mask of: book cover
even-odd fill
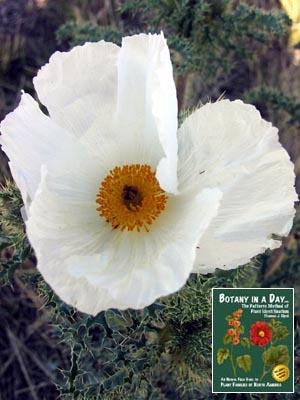
[[[213,341],[212,346],[213,368],[213,393],[219,393],[223,392],[258,393],[263,392],[290,393],[294,392],[294,317],[294,295],[293,288],[272,289],[214,288],[213,293]]]

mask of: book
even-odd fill
[[[212,293],[212,356],[213,360],[212,381],[212,393],[232,393],[236,392],[243,393],[294,393],[294,288],[213,288]]]

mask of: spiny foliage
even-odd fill
[[[39,291],[48,299],[47,306],[53,307],[53,323],[56,328],[56,333],[66,343],[70,345],[71,363],[70,369],[63,371],[64,379],[60,386],[61,394],[64,399],[70,397],[79,399],[115,398],[119,395],[127,393],[127,395],[134,394],[136,399],[142,399],[152,391],[151,376],[159,357],[157,345],[151,340],[151,336],[156,335],[156,329],[152,326],[151,322],[160,311],[159,305],[150,307],[142,311],[129,310],[125,311],[109,310],[100,313],[95,317],[84,315],[67,306],[56,297],[41,278],[38,283]]]
[[[7,234],[16,236],[25,237],[24,229],[24,225],[22,221],[21,214],[21,210],[23,203],[19,189],[11,182],[8,179],[5,184],[0,189],[0,222],[2,230]]]
[[[278,12],[267,12],[261,9],[243,4],[234,5],[231,0],[215,0],[209,1],[205,0],[195,1],[191,0],[178,2],[173,0],[166,0],[162,2],[158,0],[144,1],[146,0],[134,1],[126,0],[121,7],[121,13],[129,12],[138,15],[151,30],[158,31],[163,28],[168,38],[168,44],[174,53],[174,61],[182,72],[193,71],[201,72],[208,76],[212,76],[221,67],[228,72],[233,67],[232,60],[238,56],[249,57],[253,55],[251,45],[256,42],[267,44],[286,33],[290,25],[290,21],[286,14]]]
[[[70,394],[77,399],[115,398],[123,393],[138,399],[163,399],[163,394],[160,389],[158,371],[164,367],[174,378],[174,392],[179,391],[187,400],[194,394],[209,390],[211,363],[211,305],[210,298],[211,288],[216,285],[232,286],[231,280],[211,275],[206,277],[193,275],[183,289],[170,297],[165,298],[140,311],[131,310],[121,311],[111,309],[100,313],[95,317],[84,315],[67,306],[58,299],[39,275],[35,284],[39,291],[47,300],[47,307],[52,307],[52,319],[56,334],[70,347],[71,363],[70,370],[63,370],[63,378],[60,387],[62,397],[67,399]],[[239,280],[240,271],[236,270],[235,278]],[[202,304],[199,297],[195,296],[197,291],[202,300]],[[194,303],[194,311],[189,308]]]
[[[102,40],[113,42],[119,45],[121,44],[122,32],[117,30],[111,29],[103,29],[102,27],[93,25],[89,23],[82,25],[78,25],[73,21],[69,21],[60,28],[57,32],[57,39],[59,43],[68,43],[69,47],[73,47],[76,45],[81,45],[88,41],[92,42],[96,42]]]
[[[14,272],[29,255],[30,253],[30,247],[24,231],[24,226],[21,214],[21,209],[23,205],[21,195],[17,187],[11,182],[7,181],[0,191],[0,250],[1,254],[0,261],[0,284],[12,284]]]
[[[293,98],[276,89],[269,87],[262,86],[260,87],[252,88],[244,94],[245,101],[258,106],[267,104],[276,111],[284,111],[289,114],[288,124],[295,124],[296,126],[300,126],[300,102]]]
[[[97,41],[102,39],[114,41],[119,44],[122,36],[143,31],[159,32],[163,30],[168,39],[168,44],[171,50],[174,64],[181,73],[197,71],[211,78],[220,68],[228,73],[234,65],[233,60],[239,56],[251,58],[253,54],[252,47],[253,43],[259,42],[267,45],[288,32],[291,22],[286,14],[282,12],[267,12],[261,9],[243,4],[234,5],[232,0],[202,0],[198,1],[190,0],[185,1],[163,0],[140,0],[136,1],[126,0],[120,6],[119,10],[121,23],[118,28],[109,26],[105,29],[88,23],[79,25],[74,22],[67,23],[57,32],[58,40],[62,43],[67,43],[72,46],[84,43],[86,41]]]

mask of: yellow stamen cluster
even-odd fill
[[[168,198],[163,190],[160,188],[159,183],[149,165],[132,164],[134,165],[125,165],[122,167],[115,167],[102,182],[97,195],[96,202],[99,206],[97,209],[101,217],[104,217],[112,226],[115,229],[132,231],[136,229],[139,233],[143,227],[148,233],[149,227],[165,208],[165,205]]]
[[[258,332],[258,336],[263,337],[265,336],[265,332],[262,330]]]

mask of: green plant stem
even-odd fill
[[[263,371],[259,380],[261,382],[264,378],[272,369],[272,366],[271,369],[268,370],[270,371],[266,371],[266,362],[264,362]],[[271,338],[270,343],[270,347],[268,348],[271,348],[272,347],[274,342],[273,341]]]
[[[265,365],[264,363],[262,374],[260,378],[260,382],[261,382],[267,373],[265,370]]]
[[[268,371],[266,371],[266,362],[264,362],[263,367],[263,369],[262,374],[260,378],[260,383],[266,375],[270,372],[272,368]],[[272,339],[270,342],[270,347],[272,347]]]
[[[266,375],[269,374],[272,369],[272,368],[267,371],[265,369],[265,363],[264,365],[262,374],[260,378],[260,383]]]
[[[236,376],[236,368],[234,364],[233,353],[233,345],[231,345],[231,349],[230,356],[231,363],[234,376],[235,378]]]

